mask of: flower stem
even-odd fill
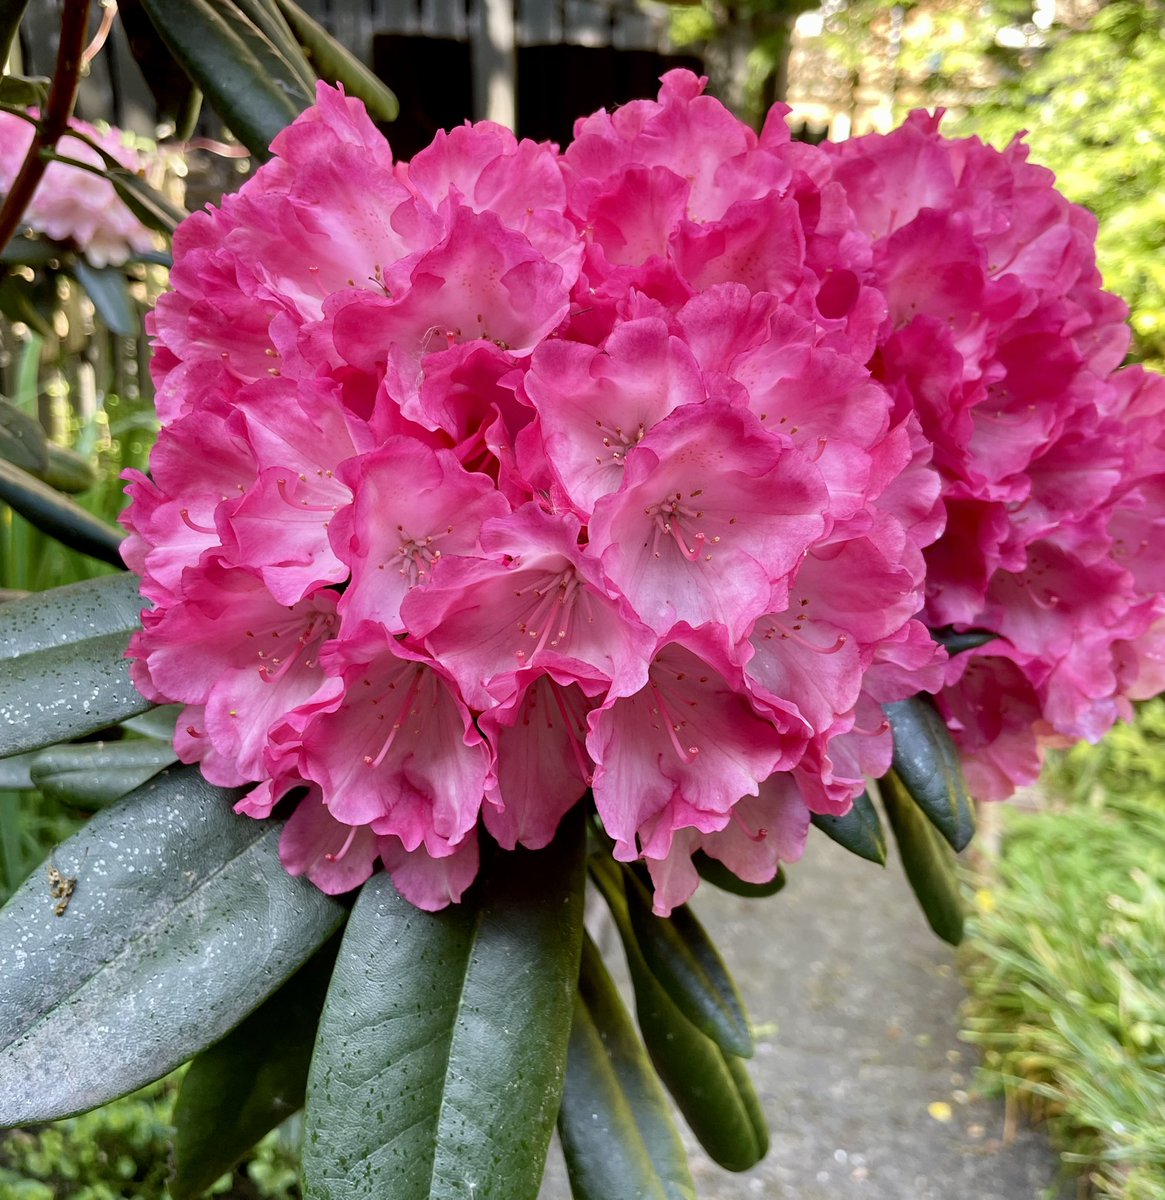
[[[45,150],[52,150],[65,131],[76,99],[88,20],[90,0],[65,0],[56,64],[46,106],[20,170],[0,210],[0,250],[6,248],[18,228],[24,212],[32,198],[48,164]]]

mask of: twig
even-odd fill
[[[90,0],[65,0],[57,58],[49,95],[44,112],[19,172],[0,210],[0,251],[7,247],[18,228],[22,217],[48,165],[48,161],[43,152],[54,147],[61,136],[66,132],[77,94],[90,4]]]

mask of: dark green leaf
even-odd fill
[[[0,275],[0,312],[13,322],[22,322],[44,338],[53,336],[52,316],[58,306],[55,281],[52,280],[51,293],[42,272],[32,283],[9,275]]]
[[[91,811],[104,807],[142,785],[161,769],[175,762],[177,756],[171,747],[151,740],[134,739],[120,742],[97,742],[55,747],[41,751],[34,756],[30,768],[31,783],[46,797],[74,808]]]
[[[90,459],[69,448],[50,442],[47,445],[47,464],[40,477],[47,484],[56,490],[68,493],[78,493],[86,491],[95,486],[98,479],[97,474]]]
[[[880,818],[867,793],[863,791],[854,801],[850,811],[840,816],[814,813],[811,817],[812,824],[841,846],[852,853],[877,864],[885,865],[887,850],[886,839]]]
[[[269,43],[286,64],[290,73],[306,95],[314,99],[316,78],[284,15],[275,0],[228,0],[255,28]]]
[[[76,503],[28,473],[0,459],[0,502],[6,504],[40,530],[74,550],[115,566],[124,567],[120,554],[120,546],[125,534],[93,515]]]
[[[594,944],[587,938],[584,942],[580,979],[570,1040],[565,1087],[557,1124],[575,1200],[697,1200],[684,1149],[671,1117],[668,1102],[628,1014]]]
[[[0,758],[91,733],[147,709],[152,705],[133,688],[124,655],[130,631],[137,626],[140,607],[136,577],[120,575],[74,584],[0,606],[0,660],[4,660],[0,684]]]
[[[337,934],[263,1004],[219,1042],[197,1055],[184,1076],[174,1109],[174,1173],[168,1188],[172,1200],[196,1200],[222,1175],[232,1169],[258,1140],[303,1105],[316,1032],[340,942]]]
[[[879,781],[879,788],[908,880],[933,931],[942,939],[957,946],[963,938],[964,913],[954,866],[954,856],[948,844],[941,838],[895,772],[891,771]]]
[[[7,62],[21,22],[28,5],[28,0],[0,0],[0,64]],[[22,101],[12,101],[17,104]]]
[[[631,926],[645,962],[687,1019],[728,1053],[749,1058],[753,1052],[752,1036],[742,1001],[726,966],[701,924],[686,905],[675,908],[667,919],[653,915],[651,894],[633,870],[624,868],[624,882]]]
[[[43,108],[47,98],[51,81],[46,77],[29,77],[18,75],[4,75],[0,80],[0,103],[25,108]]]
[[[76,256],[67,263],[66,270],[75,276],[91,300],[98,316],[111,331],[121,336],[131,336],[137,332],[139,324],[137,309],[132,299],[124,272],[120,267],[108,266],[99,268],[92,265],[82,256]]]
[[[959,654],[986,644],[998,637],[997,633],[987,630],[970,629],[962,631],[955,630],[951,625],[940,629],[930,630],[933,639],[943,645],[951,656]]]
[[[36,751],[30,753],[0,758],[0,792],[32,789],[31,766],[36,756]]]
[[[239,796],[208,785],[193,767],[165,771],[122,802],[97,814],[81,831],[57,848],[50,862],[77,885],[62,916],[42,871],[27,880],[0,914],[0,1126],[49,1120],[93,1107],[152,1081],[223,1036],[303,963],[341,923],[345,909],[304,880],[289,877],[278,859],[279,823],[236,816],[230,806]]]
[[[47,435],[39,422],[6,399],[0,397],[0,457],[17,467],[36,475],[42,475],[48,464]]]
[[[592,857],[592,871],[606,899],[622,939],[634,989],[639,1026],[653,1064],[700,1143],[717,1163],[729,1170],[740,1171],[754,1166],[768,1150],[768,1132],[746,1071],[739,1070],[740,1060],[724,1051],[688,1021],[647,966],[632,932],[621,874],[608,860]]]
[[[0,253],[0,262],[16,265],[40,266],[59,260],[69,249],[61,244],[42,236],[31,236],[27,234],[20,234],[12,239]]]
[[[362,100],[372,118],[383,121],[394,121],[399,113],[399,103],[393,92],[364,64],[314,20],[293,0],[276,0],[301,43],[305,48],[320,77],[331,82],[342,84],[346,92]]]
[[[141,0],[120,0],[118,10],[130,51],[154,99],[159,126],[171,125],[175,140],[184,141],[192,136],[201,103],[201,93],[175,61],[143,9]]]
[[[747,898],[764,898],[778,893],[786,885],[786,878],[782,870],[778,869],[773,879],[763,883],[753,883],[743,880],[717,859],[713,858],[702,851],[697,851],[692,858],[693,864],[701,878],[724,891]]]
[[[268,40],[237,9],[221,0],[184,0],[183,4],[166,0],[143,0],[143,6],[168,48],[242,143],[256,156],[266,160],[272,139],[312,102]]]
[[[962,850],[970,841],[974,833],[974,814],[963,776],[958,752],[942,719],[929,700],[920,695],[884,706],[893,730],[893,767],[914,800],[956,851]]]
[[[584,843],[581,809],[574,811],[548,849],[496,854],[471,892],[458,903],[434,914],[418,910],[396,892],[387,874],[375,875],[363,888],[349,923],[324,1012],[309,1082],[303,1169],[308,1200],[390,1196],[395,1200],[463,1200],[474,1189],[500,1200],[533,1200],[539,1189],[545,1156],[560,1102],[581,947]]]

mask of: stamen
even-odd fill
[[[336,854],[328,853],[324,856],[327,862],[337,862],[343,859],[350,849],[352,845],[359,827],[352,826],[340,850]]]
[[[376,756],[364,755],[364,763],[371,768],[375,768],[381,765],[388,753],[398,732],[411,713],[411,708],[423,675],[423,669],[418,667],[387,737]]]
[[[699,746],[690,746],[685,749],[679,742],[678,733],[682,727],[682,723],[676,722],[672,716],[661,692],[655,681],[651,679],[649,686],[656,700],[661,718],[664,722],[670,740],[677,755],[684,763],[689,765],[695,761],[699,753]]]
[[[302,511],[335,513],[336,505],[323,505],[309,504],[307,500],[297,502],[288,494],[286,478],[280,478],[277,485],[280,496],[284,501]]]
[[[574,721],[568,711],[559,686],[553,679],[549,679],[549,685],[569,736],[571,746],[579,772],[584,782],[588,787],[593,783],[594,775],[585,755]]]
[[[731,816],[734,821],[750,840],[757,843],[763,842],[767,838],[768,832],[767,828],[761,827],[754,830],[749,826],[741,815],[738,806],[732,809]]]
[[[183,523],[196,532],[204,534],[208,534],[217,536],[217,530],[212,527],[206,527],[197,523],[190,517],[188,509],[184,508],[180,510],[180,515]]]

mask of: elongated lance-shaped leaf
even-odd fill
[[[6,399],[0,396],[0,457],[17,467],[36,475],[41,475],[48,465],[47,434],[39,422]],[[25,239],[16,239],[17,243]]]
[[[340,925],[345,909],[304,880],[288,876],[277,857],[281,824],[237,816],[230,806],[239,796],[208,785],[196,769],[187,767],[164,772],[118,804],[96,815],[82,830],[57,848],[46,866],[76,883],[63,900],[42,871],[27,880],[0,913],[0,1127],[49,1120],[91,1108],[155,1080],[224,1035],[288,977]]]
[[[701,924],[686,905],[675,908],[667,919],[653,915],[651,893],[633,869],[624,868],[624,885],[631,927],[645,962],[687,1019],[728,1053],[743,1057],[751,1057],[753,1050],[751,1031],[742,1000],[724,962]]]
[[[692,862],[700,878],[724,891],[747,898],[764,898],[774,895],[783,889],[786,884],[786,877],[779,867],[772,879],[762,883],[754,883],[742,879],[729,869],[725,864],[698,849],[692,857]]]
[[[997,639],[999,635],[993,631],[973,628],[961,631],[949,626],[930,630],[933,639],[945,647],[949,655],[953,656],[979,647]]]
[[[368,67],[333,37],[293,0],[275,0],[308,54],[319,76],[331,82],[341,84],[347,93],[363,101],[370,115],[376,120],[394,121],[399,113],[399,104],[396,96]]]
[[[697,1200],[683,1144],[672,1119],[669,1104],[632,1022],[594,944],[588,937],[584,942],[578,994],[570,1038],[565,1089],[557,1124],[575,1200]]]
[[[726,1053],[688,1021],[647,966],[631,928],[621,872],[601,856],[591,856],[591,871],[607,902],[621,936],[634,989],[639,1026],[653,1065],[702,1146],[717,1163],[729,1170],[743,1171],[762,1159],[768,1147],[767,1127],[754,1089],[737,1056]]]
[[[309,1079],[303,1168],[307,1200],[350,1200],[391,1196],[395,1200],[533,1200],[539,1189],[546,1152],[560,1102],[581,947],[584,879],[582,813],[575,809],[546,850],[496,853],[463,901],[434,914],[418,910],[398,894],[386,874],[374,876],[362,889],[347,929],[326,1004]]]
[[[0,606],[0,758],[89,734],[152,707],[131,683],[125,653],[130,631],[138,625],[137,579],[122,575],[70,585]]]
[[[99,318],[112,332],[124,337],[136,334],[139,324],[139,316],[124,273],[120,267],[108,266],[98,268],[91,265],[83,256],[77,256],[65,263],[65,269],[75,277],[91,300]]]
[[[879,789],[895,838],[907,877],[932,930],[946,942],[956,946],[963,940],[964,912],[951,848],[940,836],[896,773],[892,770],[879,781]]]
[[[7,62],[21,22],[28,5],[28,0],[0,0],[0,63]]]
[[[885,865],[887,853],[886,837],[880,818],[867,793],[863,792],[854,799],[850,811],[840,816],[816,813],[811,816],[812,824],[834,841],[853,854],[880,865]]]
[[[179,142],[188,140],[193,134],[201,104],[201,94],[175,61],[143,9],[141,0],[118,0],[118,14],[130,51],[154,100],[158,126],[172,125],[174,139]]]
[[[307,96],[314,97],[316,78],[299,43],[275,0],[226,0],[230,5],[238,10],[270,44],[289,72]]]
[[[125,536],[122,532],[100,520],[76,503],[26,472],[0,459],[0,502],[5,503],[40,530],[72,549],[117,567],[124,567],[119,548]]]
[[[972,839],[975,827],[973,810],[962,771],[958,752],[942,719],[929,700],[920,695],[884,706],[893,731],[893,767],[905,787],[923,812],[956,851],[962,850]]]
[[[0,607],[0,661],[31,655],[51,648],[72,645],[107,634],[128,634],[139,626],[142,603],[139,593],[140,581],[128,574],[118,574],[80,582],[32,594]]]
[[[196,1056],[184,1076],[174,1107],[174,1171],[168,1187],[172,1200],[196,1200],[222,1175],[231,1170],[264,1135],[302,1107],[317,1028],[340,942],[337,934],[267,1000],[221,1040]]]
[[[175,762],[177,757],[171,746],[147,739],[135,739],[119,742],[99,742],[50,747],[35,754],[29,768],[30,781],[45,797],[74,808],[92,812],[109,804],[139,787],[159,771]]]
[[[312,102],[268,40],[236,9],[222,0],[143,0],[143,6],[168,48],[241,142],[258,158],[267,159],[271,140]]]

